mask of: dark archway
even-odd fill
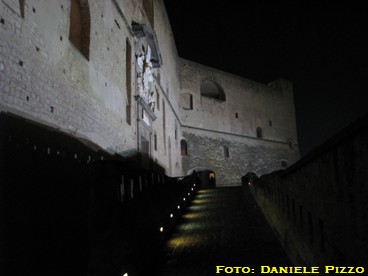
[[[216,174],[213,170],[203,167],[197,167],[188,171],[187,175],[195,174],[196,179],[196,183],[198,186],[198,188],[202,189],[215,188],[216,186]]]
[[[257,174],[253,172],[248,172],[247,174],[243,176],[241,180],[242,180],[242,185],[249,185],[249,186],[253,185],[254,181],[259,178],[258,177]]]
[[[185,139],[181,139],[180,143],[181,147],[181,155],[183,156],[187,156],[188,154],[187,145],[187,141]]]

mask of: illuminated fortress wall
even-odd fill
[[[111,153],[117,153],[126,156],[132,156],[139,152],[149,156],[166,169],[167,175],[181,175],[181,161],[177,140],[174,135],[176,125],[177,137],[181,135],[179,122],[176,115],[178,90],[177,57],[169,23],[162,3],[158,0],[153,7],[149,1],[132,1],[89,1],[85,0],[35,1],[17,1],[5,0],[0,2],[0,31],[1,38],[0,45],[1,111],[12,113],[60,130],[89,143],[94,144]]]
[[[253,172],[260,175],[284,168],[295,162],[299,157],[296,129],[292,84],[288,81],[280,79],[266,85],[236,76],[186,60],[181,60],[180,80],[181,94],[181,121],[183,125],[182,131],[187,144],[187,155],[183,156],[183,166],[185,171],[197,167],[204,167],[214,171],[217,177],[217,183],[224,185],[236,185],[240,183],[240,178],[248,172]]]
[[[163,167],[169,176],[182,175],[196,166],[207,167],[217,173],[219,183],[231,185],[240,183],[240,177],[249,171],[261,174],[290,165],[298,158],[298,150],[291,83],[281,80],[268,85],[261,84],[180,59],[177,53],[169,21],[162,1],[90,1],[86,0],[26,1],[4,0],[0,2],[0,111],[14,114],[66,133],[94,148],[100,148],[110,153],[128,157],[135,156],[139,153]],[[183,150],[183,141],[187,142],[187,155]],[[222,93],[213,92],[214,85]],[[223,158],[225,145],[227,158]]]

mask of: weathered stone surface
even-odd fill
[[[182,134],[188,142],[188,156],[183,156],[183,169],[185,172],[197,167],[205,167],[215,172],[217,185],[240,185],[242,176],[249,172],[254,172],[259,176],[282,168],[282,161],[289,163],[297,158],[298,152],[289,148],[288,145],[282,143],[278,144],[271,142],[258,141],[258,140],[245,137],[235,137],[232,135],[207,132],[203,132],[199,131],[185,132]],[[227,146],[229,150],[229,157],[225,157],[224,150],[224,146]]]
[[[270,223],[276,231],[288,254],[295,264],[329,265],[333,263],[340,266],[365,266],[368,255],[368,221],[367,217],[368,209],[367,199],[368,195],[368,189],[366,184],[368,180],[368,119],[367,114],[351,126],[344,130],[298,162],[294,166],[283,172],[266,175],[262,177],[252,185],[257,202],[262,209]]]
[[[217,173],[217,182],[223,185],[236,185],[240,184],[242,176],[251,171],[261,175],[290,165],[299,159],[292,86],[290,82],[282,79],[272,82],[268,86],[192,62],[182,59],[180,63],[181,113],[180,111],[184,139],[187,139],[189,155],[183,157],[183,172],[198,166],[207,167]],[[229,158],[224,157],[224,147],[229,148]],[[192,99],[192,109],[188,108],[188,94]],[[208,83],[206,90],[203,95],[202,85]],[[213,91],[206,91],[212,88]]]
[[[112,153],[123,154],[146,150],[151,158],[166,169],[168,175],[184,175],[188,167],[183,168],[180,144],[184,131],[189,132],[188,127],[224,132],[231,134],[224,138],[231,150],[239,147],[233,135],[256,137],[256,127],[262,127],[264,139],[285,143],[289,140],[297,147],[295,120],[291,83],[284,81],[276,82],[269,86],[180,59],[177,54],[169,21],[162,1],[153,1],[154,5],[143,6],[142,1],[83,1],[82,26],[88,26],[89,33],[80,37],[87,38],[81,51],[69,40],[71,1],[64,0],[50,1],[23,1],[5,0],[0,2],[0,81],[0,112],[9,112],[58,129],[75,137],[89,141]],[[146,60],[146,64],[155,64],[150,68],[139,68],[139,55],[144,52],[148,56],[148,43],[133,30],[132,22],[141,26],[148,26],[154,36],[155,48],[162,58],[158,61]],[[219,86],[224,95],[218,99],[199,95],[201,84],[204,79]],[[148,116],[136,100],[143,94],[154,116]],[[233,170],[238,171],[245,167],[234,162]],[[148,74],[150,83],[145,83],[142,92],[140,88]],[[295,153],[287,158],[291,162],[295,161]],[[223,172],[229,173],[232,169],[224,167]],[[148,141],[148,149],[141,144]],[[192,151],[193,162],[198,161]],[[269,166],[268,171],[278,166]],[[231,179],[229,183],[240,182]],[[264,169],[260,168],[258,172],[263,173]],[[223,166],[218,162],[217,167]]]

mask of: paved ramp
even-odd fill
[[[202,275],[227,275],[223,270],[221,274],[216,274],[217,266],[234,267],[250,267],[256,275],[260,275],[260,266],[287,266],[291,265],[280,244],[255,203],[247,187],[227,187],[204,190],[200,190],[183,216],[183,219],[165,245],[160,266],[156,271],[151,271],[151,275],[172,276],[176,275],[184,276],[189,275],[193,276]],[[228,273],[231,268],[227,268]]]

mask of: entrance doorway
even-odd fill
[[[209,189],[207,188],[215,188],[216,186],[216,173],[213,171],[207,168],[198,167],[193,169],[192,169],[187,173],[188,175],[194,173],[195,173],[196,180],[196,184],[200,187],[199,188]]]

